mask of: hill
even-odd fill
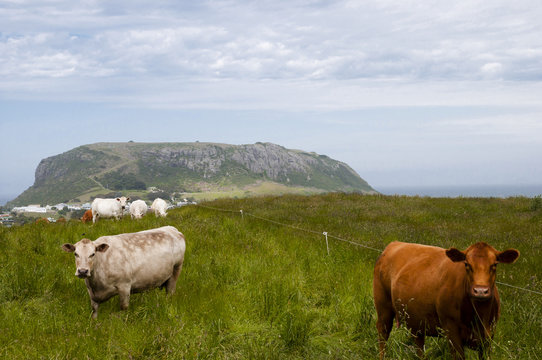
[[[259,143],[248,145],[233,145],[209,143],[99,143],[81,146],[61,154],[43,159],[36,169],[34,184],[15,199],[6,205],[10,206],[25,205],[31,203],[51,204],[76,200],[87,201],[93,196],[114,192],[134,193],[144,197],[148,188],[157,188],[169,194],[177,193],[187,197],[197,194],[213,193],[213,197],[227,196],[235,197],[266,193],[316,193],[336,191],[349,192],[375,193],[374,189],[346,164],[323,155],[288,149],[271,143]]]
[[[498,265],[497,281],[536,291],[542,291],[542,232],[542,211],[531,211],[531,199],[521,198],[497,199],[478,199],[472,198],[440,199],[332,193],[326,195],[266,197],[222,200],[171,210],[165,219],[149,214],[139,221],[133,221],[127,216],[120,221],[104,220],[92,225],[74,221],[63,224],[30,224],[0,230],[0,358],[13,359],[378,359],[378,352],[375,311],[372,299],[372,271],[380,249],[396,240],[464,249],[476,241],[486,241],[500,250],[513,247],[522,253],[514,265]],[[91,321],[89,297],[83,280],[76,278],[74,256],[63,252],[60,246],[66,242],[76,242],[84,236],[93,239],[101,236],[142,230],[172,224],[185,234],[187,243],[185,261],[174,296],[166,296],[161,289],[132,295],[129,310],[120,311],[118,296],[101,305],[98,321]],[[499,284],[502,308],[492,345],[492,360],[541,359],[542,296]],[[403,326],[392,331],[387,359],[416,359],[414,343]],[[445,339],[427,339],[426,350],[427,359],[451,359]],[[357,247],[330,237],[328,256],[323,232],[373,248]],[[466,359],[478,359],[476,352],[468,349]]]

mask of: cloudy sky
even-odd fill
[[[204,141],[240,144],[268,141],[287,147],[317,152],[348,163],[376,189],[397,186],[542,184],[542,3],[538,0],[466,0],[450,1],[382,0],[196,1],[4,0],[0,2],[0,150],[3,158],[0,173],[0,200],[16,196],[33,183],[35,169],[40,160],[83,144],[101,141]]]

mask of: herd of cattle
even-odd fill
[[[403,323],[412,333],[420,359],[424,356],[425,336],[446,336],[454,359],[464,359],[464,346],[477,350],[480,360],[488,355],[495,327],[500,314],[500,298],[495,282],[497,264],[513,264],[519,256],[519,251],[514,249],[498,251],[486,243],[477,243],[462,251],[455,248],[446,249],[432,246],[399,242],[391,242],[377,260],[374,268],[373,293],[377,317],[378,340],[381,360],[385,354],[385,344],[395,323]],[[83,239],[75,244],[63,244],[63,250],[75,254],[76,270],[75,275],[85,280],[92,306],[92,318],[97,318],[99,304],[118,294],[121,310],[128,307],[130,294],[159,287],[172,294],[181,271],[186,248],[184,236],[173,225],[158,228],[139,232],[100,237],[95,240]],[[114,199],[94,199],[91,217],[94,223],[98,218],[122,216],[128,198],[123,197]],[[132,218],[139,218],[147,213],[147,206],[142,200],[132,202],[129,210]],[[167,205],[163,199],[156,199],[151,208],[157,216],[166,216]]]
[[[86,211],[81,218],[81,221],[85,223],[91,220],[94,224],[99,218],[113,218],[120,219],[123,215],[130,198],[122,196],[117,198],[106,198],[108,199],[98,198],[94,199],[91,205],[91,209]],[[134,200],[129,206],[129,212],[132,219],[140,219],[148,212],[148,205],[142,200]],[[160,198],[156,198],[150,207],[150,211],[153,211],[158,218],[158,216],[165,217],[167,214],[167,210],[168,206],[165,200]]]

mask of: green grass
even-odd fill
[[[216,191],[211,190],[202,192],[187,192],[183,193],[182,197],[187,198],[192,198],[197,201],[208,201],[226,198],[242,198],[258,196],[264,196],[292,194],[303,195],[312,195],[321,193],[325,191],[320,189],[297,186],[287,186],[276,182],[268,181],[259,181],[255,183],[241,188],[232,185],[230,190],[221,189],[217,187]]]
[[[499,266],[498,281],[542,291],[542,211],[532,209],[531,200],[524,198],[494,199],[438,199],[406,197],[328,194],[312,196],[292,195],[243,199],[223,199],[202,205],[232,210],[223,212],[192,206],[170,211],[167,218],[160,220],[149,214],[138,222],[125,217],[122,221],[104,220],[92,225],[70,222],[66,224],[30,224],[9,229],[0,227],[0,359],[171,359],[370,359],[377,358],[376,317],[372,300],[372,271],[378,252],[330,239],[330,253],[328,257],[323,236],[260,220],[249,214],[317,232],[322,232],[379,249],[394,240],[464,248],[476,241],[485,241],[500,249],[515,247],[522,252],[517,264]],[[101,305],[98,321],[92,321],[88,295],[82,280],[75,278],[74,256],[61,251],[61,244],[104,235],[143,230],[167,224],[174,225],[187,236],[187,253],[175,296],[169,296],[158,290],[133,295],[128,311],[120,311],[117,297]],[[502,312],[493,345],[492,359],[539,359],[542,352],[542,296],[501,286]],[[413,343],[404,327],[392,331],[388,351],[389,359],[415,359]],[[446,359],[450,357],[445,339],[428,339],[426,352],[429,359]],[[467,358],[476,359],[475,352],[468,351]]]

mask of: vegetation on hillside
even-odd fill
[[[64,224],[30,224],[0,231],[0,358],[19,359],[53,358],[57,359],[118,358],[163,359],[179,358],[192,359],[377,359],[376,315],[372,301],[372,273],[375,260],[387,243],[397,240],[464,249],[476,241],[486,241],[500,250],[511,247],[519,249],[522,255],[516,264],[498,267],[498,281],[533,290],[542,291],[542,211],[533,209],[531,198],[495,199],[451,199],[345,194],[327,194],[315,196],[292,196],[218,200],[202,205],[229,211],[219,211],[199,206],[188,206],[170,211],[166,219],[148,215],[138,222],[125,217],[122,221],[104,220],[90,226],[75,221]],[[186,235],[187,251],[176,294],[168,298],[160,289],[133,295],[128,311],[120,311],[117,297],[103,304],[97,321],[91,321],[89,298],[83,281],[75,277],[74,256],[63,252],[60,247],[64,242],[76,242],[84,236],[95,240],[98,236],[150,229],[167,224],[174,225]],[[542,352],[542,295],[500,285],[502,312],[493,344],[493,359],[539,359]],[[389,343],[389,359],[415,359],[413,343],[402,326],[393,331]],[[448,359],[450,355],[445,339],[428,339],[427,356],[431,359]],[[330,255],[327,254],[323,230],[336,237],[360,243],[373,249],[356,246],[330,238]],[[476,353],[468,350],[467,359],[476,359]]]
[[[106,191],[137,191],[144,190],[148,187],[155,187],[171,193],[178,192],[195,193],[208,191],[227,193],[234,191],[243,191],[248,187],[264,182],[270,182],[292,188],[303,188],[308,192],[315,194],[324,191],[337,191],[375,193],[374,189],[347,165],[323,155],[287,149],[278,145],[267,143],[260,143],[249,145],[235,145],[204,143],[135,143],[100,143],[82,146],[58,155],[43,159],[36,170],[35,183],[15,199],[9,202],[9,206],[27,205],[31,203],[50,204],[69,201],[76,198],[82,199],[91,193]]]
[[[112,171],[114,172],[109,172],[103,175],[99,180],[106,188],[114,190],[146,190],[147,188],[146,184],[138,178],[135,174],[131,173],[124,173],[120,171]]]

